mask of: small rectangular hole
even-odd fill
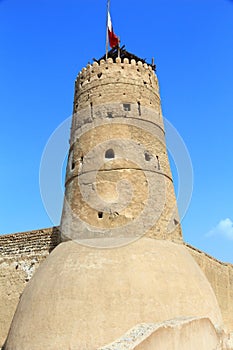
[[[125,111],[130,111],[131,109],[131,105],[129,104],[123,104],[123,107]]]
[[[98,218],[102,219],[103,217],[103,212],[98,212]]]

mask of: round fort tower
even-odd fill
[[[104,244],[102,239],[111,238],[113,246],[117,238],[117,244],[133,240],[145,234],[154,238],[180,241],[182,238],[172,178],[166,149],[165,136],[157,77],[151,65],[144,63],[139,59],[134,59],[115,57],[90,64],[79,73],[75,85],[74,108],[71,131],[69,156],[66,173],[65,196],[61,226],[62,240],[72,239],[86,241],[89,245],[92,239],[101,238],[98,245]]]
[[[151,67],[138,60],[129,61],[126,57],[123,61],[119,58],[102,61],[89,65],[79,73],[76,85],[69,155],[66,177],[66,190],[61,225],[63,242],[58,245],[40,266],[26,287],[21,297],[4,346],[4,350],[43,350],[82,349],[95,350],[112,342],[137,325],[143,323],[156,323],[188,317],[208,317],[214,325],[222,326],[221,313],[214,293],[206,278],[183,244],[176,244],[182,241],[171,174],[166,149],[157,78]],[[106,247],[115,249],[94,249],[97,247]]]

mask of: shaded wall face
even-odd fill
[[[145,234],[154,238],[182,241],[179,219],[170,168],[166,148],[157,77],[149,66],[133,61],[129,64],[127,59],[123,62],[119,59],[114,63],[110,58],[107,62],[95,63],[80,72],[76,84],[74,103],[74,111],[70,141],[70,149],[66,175],[66,188],[61,227],[63,239],[81,239],[106,236],[113,237],[127,236],[135,239]]]
[[[187,247],[189,251],[196,261],[206,276],[212,287],[216,296],[217,300],[219,304],[223,319],[224,325],[226,328],[227,332],[233,332],[233,265],[229,264],[225,264],[190,246]]]

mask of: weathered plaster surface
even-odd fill
[[[47,229],[43,229],[32,231],[0,236],[0,348],[5,339],[10,326],[10,324],[20,297],[26,285],[40,264],[58,243],[58,229],[53,227]]]

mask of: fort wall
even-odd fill
[[[5,339],[19,299],[26,285],[38,267],[48,255],[59,243],[59,231],[57,227],[56,227],[0,236],[0,331],[0,349]],[[228,263],[221,262],[207,254],[185,243],[186,247],[206,276],[210,283],[216,295],[222,314],[225,327],[227,332],[233,332],[233,265]]]
[[[5,339],[13,316],[20,297],[26,285],[40,264],[58,243],[58,228],[52,227],[53,228],[42,229],[14,234],[2,235],[0,237],[0,349]]]
[[[140,61],[136,62],[133,58],[129,63],[129,59],[126,58],[122,59],[117,57],[115,63],[111,57],[106,61],[101,59],[100,64],[96,62],[82,69],[77,78],[75,86],[74,113],[82,109],[90,106],[90,103],[97,105],[117,101],[117,102],[128,103],[137,101],[142,105],[151,107],[160,113],[160,119],[162,122],[158,81],[157,77],[150,66]]]
[[[221,262],[209,255],[187,244],[185,245],[204,273],[209,281],[214,291],[221,310],[224,323],[227,332],[233,332],[233,265],[228,263]]]
[[[110,58],[89,65],[80,72],[75,84],[74,111],[70,141],[70,148],[66,176],[66,192],[60,231],[70,234],[66,237],[61,235],[63,240],[75,238],[72,233],[81,232],[83,238],[101,238],[103,228],[107,237],[112,231],[117,232],[118,227],[123,227],[117,237],[122,234],[128,237],[135,235],[141,230],[147,237],[162,240],[171,240],[179,243],[179,249],[183,248],[183,242],[169,162],[166,150],[164,129],[157,76],[153,71],[152,67],[140,61],[118,58],[114,61]],[[5,340],[17,305],[25,286],[39,266],[60,241],[60,232],[57,227],[0,236],[0,348]],[[184,243],[187,249],[205,274],[215,294],[222,313],[226,332],[233,332],[233,265],[221,262],[193,247]],[[136,225],[129,226],[144,211],[145,222],[140,219]],[[69,211],[75,214],[79,221],[73,222]],[[160,268],[162,282],[167,282]],[[121,191],[117,192],[117,185],[121,182]],[[134,191],[124,184],[129,182]],[[97,202],[101,196],[103,202]],[[205,302],[206,298],[198,298]],[[212,293],[206,280],[201,274]],[[97,148],[98,152],[91,152]],[[189,254],[187,254],[196,268]],[[149,221],[152,225],[146,226]]]

